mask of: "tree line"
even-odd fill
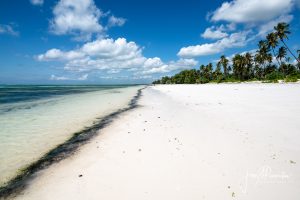
[[[268,34],[264,40],[259,41],[258,48],[254,54],[249,52],[241,54],[236,54],[230,61],[226,56],[222,55],[214,68],[212,62],[207,65],[201,65],[199,69],[184,70],[170,77],[168,76],[163,77],[159,80],[154,81],[153,84],[187,84],[204,83],[215,82],[219,83],[224,82],[230,82],[253,81],[258,80],[266,82],[278,82],[278,80],[284,80],[287,82],[296,82],[300,77],[300,50],[296,51],[297,55],[287,46],[286,41],[291,33],[289,29],[289,24],[281,22],[274,27],[274,31]],[[291,63],[293,57],[295,64]]]

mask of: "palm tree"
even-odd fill
[[[245,75],[247,78],[251,78],[250,77],[252,71],[253,65],[253,59],[252,55],[248,52],[244,55],[244,60],[246,67],[244,73],[245,71]]]
[[[269,63],[269,65],[272,61],[272,56],[269,52],[269,47],[268,49],[267,42],[265,41],[260,41],[258,46],[259,46],[258,54],[260,54],[260,57],[262,58],[260,58],[264,67],[265,67],[265,63]]]
[[[277,35],[284,45],[288,50],[292,56],[296,59],[299,64],[300,61],[299,60],[292,52],[286,44],[284,40],[284,39],[288,39],[288,34],[292,33],[289,30],[289,24],[282,22],[283,23],[278,23],[274,28],[276,32],[274,33]]]
[[[258,52],[254,55],[254,67],[253,71],[254,71],[255,78],[259,79],[259,80],[263,78],[264,72],[265,67],[264,66],[265,61],[262,55]]]
[[[242,56],[243,55],[237,54],[233,57],[232,61],[233,63],[233,72],[235,75],[239,80],[243,80],[243,76],[244,64],[244,57]]]
[[[266,66],[266,64],[270,64],[272,61],[272,56],[269,51],[271,50],[269,49],[266,41],[260,41],[258,45],[259,47],[258,51],[257,49],[257,54],[255,56],[255,61],[260,67],[260,72],[265,72]],[[265,74],[264,73],[260,73],[260,77],[258,78],[263,78],[263,77]]]
[[[200,67],[199,73],[200,71],[200,77],[203,76],[205,68],[205,65],[202,64]]]
[[[229,72],[228,67],[229,60],[223,55],[222,55],[219,62],[218,61],[218,65],[220,62],[220,65],[222,65],[224,73],[225,78],[227,78],[228,74],[228,70]]]
[[[275,48],[277,47],[278,43],[278,38],[276,34],[272,32],[273,33],[269,33],[266,38],[267,40],[268,48],[271,48],[273,52],[273,55],[276,59],[279,66],[280,64],[278,60],[277,56],[275,52]]]
[[[211,81],[212,79],[212,73],[213,67],[211,63],[210,62],[207,66],[201,65],[200,68],[200,80],[202,80],[201,82],[205,83]]]
[[[213,67],[212,63],[209,63],[206,67],[206,74],[208,79],[211,80],[212,80],[213,68]]]
[[[286,57],[287,54],[286,49],[285,47],[280,47],[277,54],[277,59],[279,59],[281,64],[280,65],[284,64],[283,63],[282,59]]]
[[[300,50],[297,50],[298,56],[298,60],[300,60]],[[299,71],[300,69],[300,63],[298,61],[297,65]]]
[[[220,62],[219,62],[218,61],[215,71],[213,73],[213,79],[218,81],[218,82],[222,80],[221,64]]]

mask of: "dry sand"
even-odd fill
[[[85,145],[73,156],[53,165],[47,169],[39,172],[37,177],[31,182],[26,190],[15,199],[30,200],[73,200],[128,199],[133,200],[156,199],[166,200],[201,199],[219,200],[234,199],[263,200],[267,199],[278,200],[286,199],[293,200],[299,200],[300,196],[300,84],[210,84],[206,85],[192,85],[152,86],[145,89],[139,103],[141,107],[123,114],[110,125],[101,131],[89,144]]]

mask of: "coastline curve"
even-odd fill
[[[120,114],[138,107],[138,101],[142,95],[142,91],[148,86],[138,89],[136,94],[130,101],[126,107],[118,110],[107,115],[101,118],[93,124],[93,125],[73,134],[73,136],[63,143],[54,148],[47,153],[38,160],[34,162],[20,171],[19,174],[2,186],[0,186],[0,200],[3,200],[16,196],[25,189],[29,181],[35,178],[35,174],[39,171],[45,169],[51,165],[51,164],[56,163],[74,154],[81,146],[85,144],[89,141],[94,137],[100,133],[99,131],[113,122]]]

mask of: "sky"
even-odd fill
[[[247,51],[255,51],[258,41],[264,38],[278,22],[286,22],[290,24],[291,34],[287,43],[293,51],[300,49],[300,0],[230,0],[226,1],[216,0],[119,0],[0,0],[0,84],[122,84],[149,83],[163,76],[175,74],[184,69],[198,69],[201,64],[215,63],[221,55],[229,56]]]

